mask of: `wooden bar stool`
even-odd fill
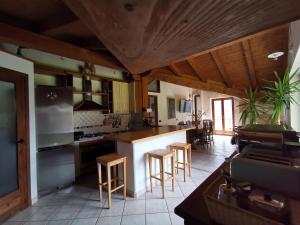
[[[152,151],[148,153],[149,164],[150,184],[150,188],[152,193],[152,178],[161,181],[162,187],[162,197],[164,198],[165,177],[165,174],[167,174],[171,176],[172,182],[172,190],[174,193],[174,156],[172,151],[168,149],[161,149],[153,151]],[[153,157],[154,159],[158,159],[160,163],[160,172],[155,174],[156,175],[152,175],[152,161]],[[167,160],[170,159],[171,163],[171,172],[165,171],[165,161]],[[157,177],[158,174],[161,177]]]
[[[102,186],[106,185],[107,186],[108,194],[108,208],[111,208],[112,203],[112,199],[111,194],[116,191],[122,188],[123,188],[123,195],[125,200],[126,198],[126,157],[123,156],[116,153],[115,153],[110,154],[102,156],[96,158],[97,162],[98,173],[99,187],[100,201],[102,201]],[[123,164],[123,184],[118,186],[118,180],[120,180],[117,175],[117,167],[119,164]],[[101,165],[102,167],[102,165],[106,167],[107,178],[107,182],[102,182]],[[111,167],[113,170],[113,177],[111,177]],[[114,185],[113,189],[112,190],[111,184],[112,180]]]
[[[183,143],[174,143],[170,145],[170,149],[176,152],[176,158],[175,162],[176,166],[175,166],[177,174],[178,174],[178,170],[181,169],[184,171],[184,183],[186,180],[186,166],[188,166],[188,171],[189,177],[191,174],[191,144]],[[178,158],[179,152],[180,151],[184,152],[183,153],[183,162],[180,162]],[[183,167],[179,167],[179,163],[183,165]],[[187,155],[187,160],[186,158]]]

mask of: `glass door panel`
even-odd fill
[[[0,166],[0,198],[10,193],[18,190],[18,154],[16,141],[17,139],[17,122],[16,99],[15,84],[10,82],[0,81],[0,100],[1,104],[0,111]]]
[[[29,177],[28,164],[27,132],[28,122],[26,115],[27,110],[26,103],[27,84],[26,75],[18,72],[6,69],[0,67],[0,100],[1,104],[0,109],[0,222],[6,218],[17,209],[22,209],[28,205],[28,187],[29,182],[27,178]]]
[[[224,102],[224,130],[227,131],[233,131],[233,108],[232,99],[225,99]]]
[[[222,101],[220,100],[215,100],[213,101],[214,107],[214,118],[215,130],[217,131],[221,131],[223,130],[222,115]]]
[[[213,113],[214,127],[216,133],[221,134],[232,134],[234,125],[233,101],[233,99],[231,98],[221,98],[219,99],[213,99],[212,102]]]

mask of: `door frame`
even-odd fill
[[[22,168],[18,167],[18,177],[21,173],[22,185],[17,192],[13,192],[0,199],[0,222],[6,219],[10,216],[14,214],[18,211],[27,207],[32,204],[31,200],[31,196],[30,165],[30,148],[29,125],[29,107],[28,84],[28,75],[20,72],[1,67],[0,68],[0,80],[10,82],[16,83],[19,87],[16,91],[16,95],[22,98],[22,101],[18,102],[17,107],[20,107],[20,110],[24,112],[24,118],[25,120],[22,124],[24,133],[23,134],[23,138],[24,142],[22,145],[22,152],[25,151],[24,156],[22,162],[23,163]],[[20,202],[15,205],[8,205],[8,208],[1,207],[1,203],[9,201],[10,199],[14,199],[19,193],[23,201]],[[18,122],[20,118],[17,117]],[[21,114],[17,116],[22,116]],[[23,118],[20,119],[23,121]],[[19,132],[19,129],[16,131]]]
[[[151,107],[149,104],[150,104],[150,97],[153,97],[155,100],[155,126],[158,126],[158,96],[154,95],[148,95],[148,107],[152,108]]]
[[[212,109],[212,118],[214,122],[214,131],[216,134],[227,135],[233,135],[233,131],[225,131],[224,129],[225,125],[224,116],[224,100],[232,100],[232,127],[234,128],[235,121],[234,107],[234,101],[233,97],[225,97],[223,98],[217,98],[211,99]],[[221,100],[222,119],[222,131],[216,131],[215,128],[215,117],[214,102],[220,100]]]
[[[201,102],[201,95],[199,94],[195,95],[194,96],[194,108],[195,106],[194,111],[194,116],[195,114],[194,118],[196,126],[197,128],[198,124],[198,115],[197,116],[198,108],[197,99],[199,98]],[[199,121],[200,123],[201,121],[201,120]]]

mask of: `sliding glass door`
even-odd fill
[[[221,98],[217,99],[213,99],[212,102],[212,110],[214,125],[215,133],[218,134],[231,134],[233,133],[234,121],[234,109],[233,98]]]

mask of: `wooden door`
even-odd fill
[[[216,134],[220,134],[231,135],[233,134],[234,122],[234,105],[233,98],[219,98],[217,99],[213,99],[212,102],[212,114],[214,125],[214,130]]]
[[[2,68],[0,68],[0,100],[1,104],[0,111],[0,222],[18,210],[28,206],[30,197],[29,190],[30,183],[29,180],[29,155],[28,132],[28,106],[27,89],[28,85],[27,76],[17,72]]]
[[[152,111],[148,116],[149,124],[154,126],[158,126],[158,105],[157,96],[153,95],[148,95],[148,108],[151,108],[152,110]]]

